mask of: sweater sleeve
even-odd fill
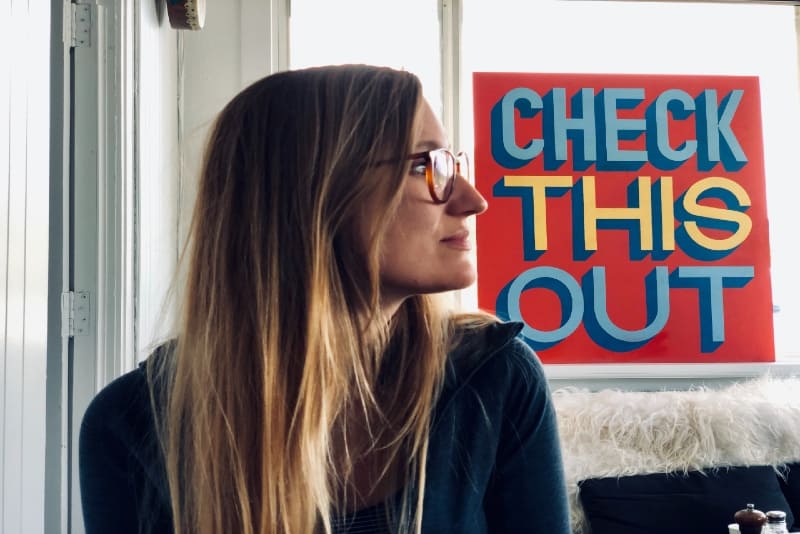
[[[542,365],[531,349],[519,340],[514,340],[505,358],[507,393],[503,402],[503,418],[494,471],[485,499],[485,507],[489,531],[499,533],[570,534],[569,510],[555,413]]]

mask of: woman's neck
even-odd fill
[[[337,498],[341,511],[346,512],[353,511],[387,501],[404,486],[403,466],[407,462],[385,428],[381,429],[375,428],[375,424],[368,425],[363,410],[357,409],[347,417],[333,434],[332,447],[340,482]]]

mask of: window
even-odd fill
[[[405,2],[350,0],[335,3],[318,0],[292,0],[290,31],[290,63],[293,68],[317,64],[355,62],[377,63],[407,69],[419,75],[433,106],[444,101],[459,102],[459,139],[466,150],[472,143],[472,73],[477,71],[744,75],[760,77],[772,271],[776,356],[779,361],[800,357],[800,339],[795,332],[800,320],[800,281],[795,275],[794,198],[797,170],[794,160],[800,141],[800,92],[798,88],[798,40],[794,8],[790,3],[735,3],[598,1],[451,0],[462,14],[461,47],[457,52],[461,75],[454,89],[457,99],[442,94],[440,44],[451,36],[441,34],[438,10],[449,0],[416,0]],[[468,293],[462,302],[475,303],[475,296]]]

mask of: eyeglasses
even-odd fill
[[[411,160],[419,160],[412,162],[411,173],[421,176],[424,174],[431,197],[435,203],[445,203],[451,195],[454,187],[456,175],[460,175],[469,180],[470,165],[466,152],[460,152],[455,154],[444,148],[434,150],[410,154],[404,159]]]

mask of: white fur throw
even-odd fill
[[[683,472],[727,466],[778,465],[800,460],[800,379],[792,378],[781,379],[765,377],[737,383],[721,389],[694,389],[686,391],[632,392],[609,390],[594,392],[566,387],[553,392],[562,446],[574,534],[585,534],[589,531],[578,497],[577,482],[589,478],[612,477],[653,473]]]

